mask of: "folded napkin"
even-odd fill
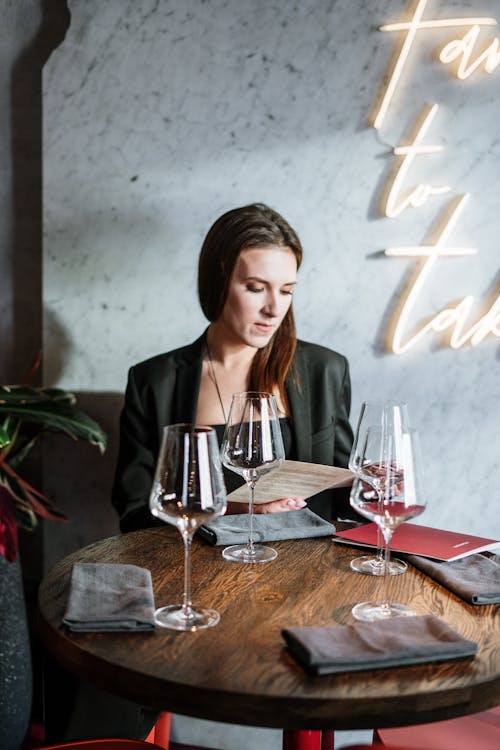
[[[261,514],[254,515],[253,522],[253,542],[273,541],[332,535],[335,531],[335,527],[305,507],[299,510],[287,511],[279,513]],[[244,514],[222,516],[201,526],[198,532],[203,539],[213,545],[229,545],[247,542],[249,528],[248,515]]]
[[[83,563],[73,565],[67,607],[62,623],[69,629],[76,632],[117,631],[149,631],[155,628],[154,611],[154,602],[151,575],[150,571],[134,565],[122,564],[99,564]]]
[[[478,605],[500,603],[500,565],[497,561],[482,554],[474,554],[457,560],[444,562],[415,555],[407,555],[407,559],[416,567],[466,601]]]
[[[464,638],[445,623],[432,615],[408,617],[396,617],[388,621],[378,621],[371,623],[358,622],[354,625],[326,627],[294,627],[283,630],[282,634],[291,653],[308,671],[315,675],[340,673],[417,664],[469,657],[477,652],[477,644]]]

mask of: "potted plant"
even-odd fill
[[[51,501],[21,476],[20,465],[45,431],[64,433],[75,440],[82,440],[97,446],[102,453],[106,445],[106,436],[98,424],[78,408],[73,394],[61,389],[15,385],[0,387],[0,667],[0,747],[4,750],[17,750],[25,735],[30,718],[32,689],[30,648],[21,573],[18,557],[18,527],[33,530],[36,526],[38,517],[59,521],[67,520]]]

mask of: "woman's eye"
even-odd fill
[[[252,285],[247,285],[247,290],[254,293],[258,293],[263,291],[265,289],[262,287],[256,287]]]
[[[293,290],[281,290],[281,294],[293,296]]]

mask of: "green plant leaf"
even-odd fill
[[[36,514],[29,508],[25,507],[22,508],[16,505],[15,510],[15,514],[17,523],[19,527],[25,529],[23,530],[32,531],[38,526],[38,522]]]
[[[50,500],[24,480],[17,472],[17,468],[43,432],[49,431],[63,433],[75,440],[83,440],[98,447],[103,453],[107,442],[105,432],[92,418],[77,408],[75,394],[56,388],[37,388],[22,385],[0,386],[0,480],[0,484],[5,487],[13,499],[18,525],[31,530],[37,525],[37,515],[53,520],[67,520],[66,516],[57,509]]]
[[[0,466],[0,482],[9,492],[14,500],[16,507],[25,512],[29,511],[43,517],[51,520],[66,521],[67,517],[55,507],[51,501],[36,489],[32,487],[18,476],[14,476],[11,472],[7,473],[4,466]]]
[[[34,387],[22,385],[5,385],[0,387],[0,404],[24,404],[35,403],[45,401],[62,401],[75,404],[77,399],[73,393],[57,388]]]
[[[15,487],[11,486],[9,480],[0,470],[0,486],[3,486],[8,491],[12,498],[17,522],[19,526],[31,532],[38,524],[36,515],[25,499],[21,491],[20,495],[16,493]]]
[[[24,422],[38,424],[45,430],[64,433],[75,439],[80,439],[97,446],[103,453],[106,446],[106,436],[101,427],[91,418],[74,405],[74,396],[58,389],[35,389],[22,386],[5,386],[0,388],[0,415],[4,414],[19,419]]]
[[[7,416],[4,420],[2,425],[0,425],[0,449],[4,449],[8,446],[15,442],[19,427],[19,420],[11,416]],[[8,451],[4,451],[5,454]]]
[[[8,431],[1,425],[0,426],[0,449],[2,449],[9,445],[11,441],[11,437]]]
[[[27,440],[24,444],[20,446],[16,446],[15,454],[9,455],[8,463],[11,467],[15,469],[19,466],[29,453],[37,442],[39,435],[37,435],[30,440]]]

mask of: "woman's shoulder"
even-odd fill
[[[204,335],[192,343],[169,351],[152,356],[134,365],[130,368],[130,372],[134,378],[139,381],[146,380],[150,381],[153,377],[165,377],[170,372],[174,372],[180,368],[185,367],[189,367],[199,363],[203,350]]]
[[[332,366],[345,368],[348,363],[346,357],[342,354],[325,346],[297,339],[296,356],[304,359],[309,363],[321,366]]]

